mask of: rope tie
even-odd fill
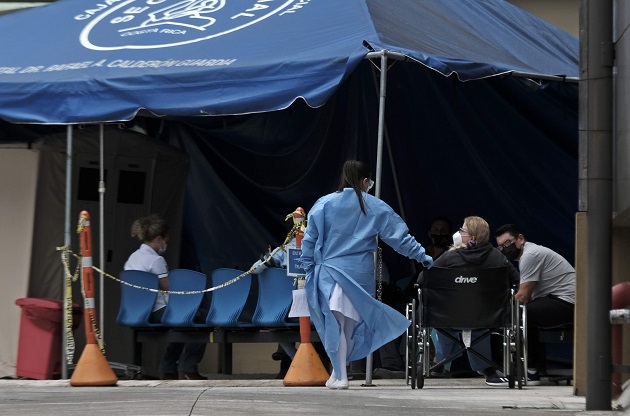
[[[121,284],[138,289],[152,292],[170,294],[190,295],[211,292],[223,288],[232,284],[255,271],[258,267],[249,270],[232,279],[213,287],[202,290],[194,291],[166,291],[158,289],[148,288],[130,283],[122,280],[108,273],[93,265],[91,267],[98,273],[111,279]],[[72,256],[78,260],[77,269],[74,276],[70,274],[69,269],[70,271],[69,262],[62,260],[67,279],[69,275],[74,282],[78,279],[78,274],[81,268],[82,256],[75,253],[67,246],[57,247],[57,251],[62,251],[62,259]],[[272,254],[284,247],[284,243],[283,246],[277,248]]]

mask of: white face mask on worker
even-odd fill
[[[456,246],[462,244],[462,237],[460,232],[458,231],[454,233],[452,237],[453,241],[453,244]]]

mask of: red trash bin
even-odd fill
[[[22,308],[16,371],[16,376],[43,380],[61,377],[61,342],[63,311],[63,300],[55,299],[29,298],[20,298],[14,302]],[[80,322],[82,309],[79,305],[73,303],[73,330]]]

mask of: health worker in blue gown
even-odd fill
[[[383,345],[401,335],[411,323],[404,316],[392,308],[374,299],[374,261],[377,248],[377,237],[401,254],[422,263],[427,268],[432,267],[432,258],[425,253],[425,249],[411,236],[405,223],[386,203],[368,193],[373,184],[369,167],[364,162],[351,160],[345,162],[338,191],[320,198],[311,209],[308,218],[308,223],[302,243],[302,261],[306,274],[305,289],[312,321],[332,362],[333,370],[326,386],[332,389],[348,389],[347,363],[363,358]]]

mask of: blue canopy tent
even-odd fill
[[[15,131],[15,123],[65,125],[160,119],[153,137],[183,149],[191,157],[184,223],[182,266],[207,271],[224,266],[246,267],[267,244],[278,242],[284,233],[283,216],[299,205],[308,209],[317,197],[334,189],[342,161],[355,155],[377,167],[377,193],[405,216],[413,233],[422,241],[432,216],[446,214],[457,223],[468,214],[482,215],[495,227],[505,222],[520,222],[532,239],[573,258],[573,216],[577,208],[577,105],[578,39],[505,2],[496,0],[421,1],[351,0],[222,1],[62,0],[50,5],[0,17],[0,32],[13,35],[0,48],[0,117]],[[392,258],[386,258],[394,276],[412,272]]]
[[[503,1],[406,1],[392,6],[391,2],[370,0],[332,1],[194,1],[63,0],[50,5],[1,17],[0,27],[13,41],[1,44],[0,67],[0,84],[5,92],[0,99],[0,117],[11,122],[62,124],[130,120],[143,109],[158,116],[188,116],[244,114],[285,109],[300,97],[311,107],[321,107],[371,50],[397,52],[447,76],[456,73],[460,80],[465,81],[516,72],[577,77],[577,39]]]

